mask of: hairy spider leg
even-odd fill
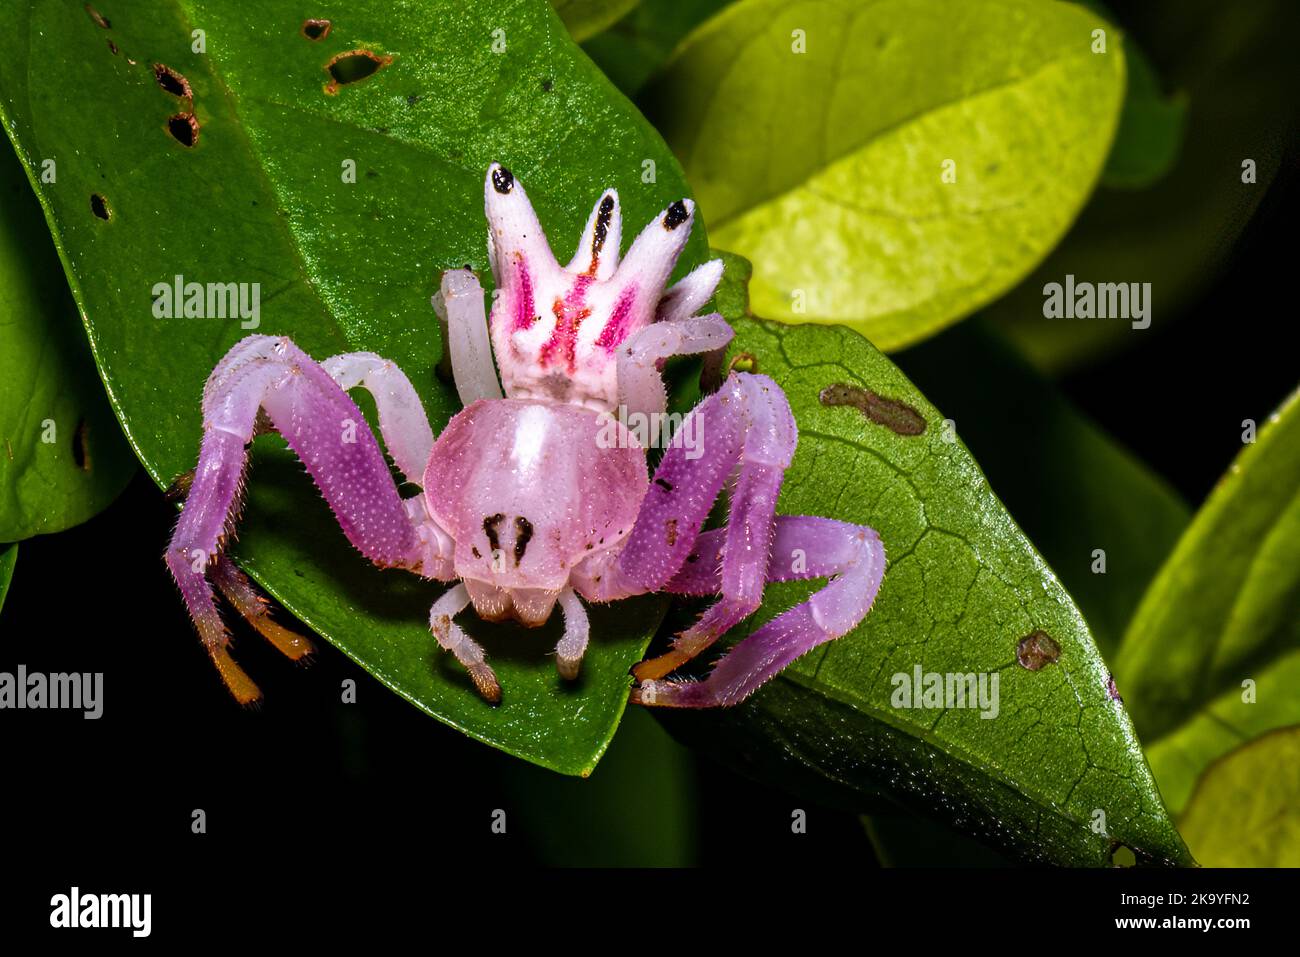
[[[667,405],[667,397],[660,367],[661,362],[669,357],[710,352],[723,349],[734,336],[734,331],[718,313],[705,316],[659,321],[634,334],[618,349],[617,372],[619,404],[627,416],[637,413],[648,415],[665,412]],[[683,282],[706,268],[701,266]]]
[[[228,653],[229,637],[217,609],[206,573],[219,556],[237,520],[248,456],[247,451],[261,409],[308,469],[350,541],[370,560],[381,567],[402,567],[419,572],[433,558],[431,543],[399,496],[383,454],[358,407],[328,373],[287,338],[250,336],[237,343],[217,365],[206,384],[203,399],[204,431],[198,463],[185,505],[164,557],[201,638],[231,693],[243,704],[253,703],[261,693]]]
[[[755,630],[719,661],[704,682],[679,682],[656,680],[672,668],[647,676],[633,693],[633,700],[646,705],[685,707],[710,707],[737,704],[782,669],[818,645],[848,633],[867,615],[880,589],[886,563],[884,547],[878,533],[870,527],[819,517],[777,515],[773,551],[767,574],[767,582],[825,578],[831,581],[805,601]],[[672,593],[710,596],[722,591],[726,528],[701,533],[690,561],[666,588]]]

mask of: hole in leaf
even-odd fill
[[[303,24],[301,32],[303,36],[312,41],[319,41],[324,39],[329,33],[332,27],[331,21],[327,19],[308,19]]]
[[[88,430],[88,423],[83,418],[74,432],[72,442],[72,452],[75,464],[81,471],[90,472],[90,458],[86,443],[86,438]]]
[[[324,67],[333,80],[324,87],[328,94],[335,94],[340,86],[356,83],[369,77],[392,62],[392,57],[382,57],[368,50],[358,49],[339,54],[330,60]]]
[[[90,4],[86,3],[84,8],[93,21],[102,29],[111,29],[111,22]]]
[[[107,221],[111,218],[112,214],[111,210],[105,197],[100,194],[96,193],[91,195],[90,200],[91,209],[94,215],[103,220]]]
[[[155,78],[160,88],[173,95],[185,99],[192,99],[193,95],[188,81],[183,75],[162,63],[154,63],[153,68]]]
[[[194,146],[199,136],[199,124],[193,113],[180,113],[169,118],[167,125],[168,132],[179,142],[189,149]]]

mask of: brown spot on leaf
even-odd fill
[[[332,22],[327,19],[308,19],[303,23],[300,34],[309,40],[314,42],[322,40],[327,37],[332,27]]]
[[[192,148],[196,143],[199,136],[200,126],[198,120],[192,112],[183,112],[171,116],[167,122],[167,129],[170,135],[178,142],[187,148]]]
[[[1017,645],[1017,660],[1021,667],[1036,672],[1048,665],[1056,663],[1061,653],[1060,645],[1044,631],[1039,629],[1022,638]]]
[[[105,197],[100,194],[96,193],[91,195],[90,200],[90,206],[93,214],[102,220],[107,221],[111,219],[112,213],[111,209]]]
[[[1115,682],[1113,673],[1108,673],[1107,686],[1107,691],[1108,697],[1112,700],[1122,704],[1123,700],[1119,693]]]
[[[106,30],[111,28],[111,22],[96,9],[91,4],[87,3],[84,7],[87,13],[96,24],[101,28]]]
[[[926,428],[926,421],[917,410],[902,401],[881,396],[869,389],[837,382],[825,388],[819,394],[819,401],[826,407],[849,406],[856,408],[871,422],[884,426],[899,435],[912,436],[923,434]]]
[[[192,91],[187,79],[179,72],[162,63],[153,63],[153,70],[156,82],[161,89],[181,99],[192,100],[193,96]]]
[[[324,69],[331,76],[331,81],[325,85],[324,90],[328,95],[335,95],[342,86],[349,85],[366,79],[393,62],[392,56],[381,56],[364,48],[339,53],[325,64]]]
[[[108,47],[110,51],[113,55],[118,55],[119,49],[116,43],[110,38],[107,42]]]

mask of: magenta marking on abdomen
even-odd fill
[[[610,319],[594,343],[611,354],[622,343],[629,333],[628,325],[631,312],[636,296],[636,287],[632,286],[624,290],[616,304]]]

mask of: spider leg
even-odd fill
[[[667,405],[667,397],[659,364],[671,356],[705,353],[724,348],[734,336],[734,332],[719,314],[656,322],[630,337],[618,350],[617,367],[618,398],[627,415],[663,413]]]
[[[565,627],[564,633],[556,649],[558,671],[563,678],[571,681],[577,677],[589,640],[589,620],[579,598],[572,588],[566,588],[561,592],[558,600],[563,612]]]
[[[436,547],[401,500],[379,445],[356,405],[321,366],[285,338],[250,336],[237,343],[217,365],[206,384],[203,399],[204,429],[199,459],[181,515],[164,557],[203,642],[230,690],[241,703],[251,703],[261,697],[257,687],[228,655],[228,634],[219,616],[207,575],[233,531],[242,496],[248,445],[262,411],[306,466],[350,541],[376,565],[420,571],[437,560]]]
[[[805,601],[758,628],[718,661],[710,675],[703,682],[644,680],[632,692],[632,700],[640,704],[673,707],[707,707],[736,705],[789,664],[818,645],[847,633],[865,617],[878,593],[885,568],[885,552],[878,534],[869,527],[809,516],[777,516],[772,557],[767,576],[768,582],[829,577],[829,583]],[[669,590],[687,594],[714,594],[723,586],[728,528],[702,533],[693,554],[700,556],[670,583]]]
[[[308,638],[280,625],[271,618],[267,601],[227,556],[221,555],[212,566],[212,580],[220,592],[249,624],[290,660],[299,661],[314,653],[314,645]]]
[[[454,616],[465,609],[470,603],[470,596],[463,583],[457,583],[441,596],[432,607],[430,617],[430,628],[441,647],[452,653],[466,669],[480,695],[490,703],[498,703],[501,699],[501,688],[493,670],[486,662],[483,650],[464,630],[453,621]]]
[[[396,364],[373,353],[342,353],[323,360],[321,366],[344,392],[360,386],[370,392],[375,401],[381,435],[390,455],[407,481],[420,485],[434,442],[434,437],[422,404],[409,380]]]
[[[482,287],[473,272],[467,269],[446,271],[442,276],[440,290],[431,301],[441,323],[456,389],[463,405],[467,406],[480,399],[501,399],[503,395],[495,367],[489,334]]]

